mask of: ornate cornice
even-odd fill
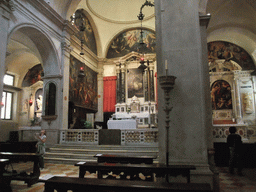
[[[50,6],[47,2],[39,0],[26,0],[31,3],[30,4],[40,12],[44,14],[47,18],[51,20],[54,24],[62,29],[65,23],[65,20]]]
[[[199,17],[200,21],[200,25],[202,26],[206,26],[207,29],[211,16],[212,15],[200,15]]]
[[[12,0],[1,0],[0,3],[0,5],[3,5],[7,7],[12,11],[14,11],[14,4]]]

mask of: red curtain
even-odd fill
[[[156,80],[155,83],[156,81],[156,95],[155,93],[156,97],[155,99],[156,101],[156,107],[158,110],[158,95],[157,82],[157,72],[155,72],[155,76]]]
[[[117,77],[115,76],[108,76],[110,77],[105,77],[103,78],[104,84],[104,90],[103,95],[104,93],[103,102],[103,112],[115,112],[116,96],[116,81]]]

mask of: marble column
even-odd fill
[[[105,61],[104,59],[100,59],[99,63],[98,64],[98,73],[97,77],[98,87],[98,112],[97,112],[95,117],[95,121],[99,121],[102,122],[104,121],[103,112],[103,90],[104,92],[103,87],[104,84],[103,79],[103,65]]]
[[[71,23],[70,25],[69,21],[65,21],[64,23],[63,32],[63,40],[61,43],[62,53],[61,51],[62,57],[61,65],[62,64],[61,70],[62,76],[61,82],[62,90],[59,100],[55,103],[60,102],[59,108],[60,110],[60,114],[59,112],[60,117],[59,118],[61,125],[59,128],[60,129],[68,129],[68,125],[69,99],[69,82],[70,58],[70,54],[72,50],[71,46],[70,45],[70,34],[72,34],[73,33]]]
[[[60,119],[61,125],[60,129],[68,129],[68,115],[69,107],[68,109],[69,93],[69,81],[70,57],[71,48],[70,47],[70,43],[67,39],[66,41],[61,43],[62,47],[62,75],[63,73],[62,84],[62,105],[59,106],[61,106],[60,109],[62,111],[60,114]]]
[[[121,103],[120,94],[121,94],[120,89],[121,91],[120,86],[120,65],[122,64],[118,63],[116,65],[116,74],[117,78],[116,83],[116,103]]]
[[[234,85],[235,95],[235,100],[234,98],[235,104],[232,106],[234,106],[236,110],[236,115],[235,113],[236,119],[237,124],[244,124],[242,117],[242,112],[241,101],[240,90],[239,77],[236,73],[234,76],[234,83],[235,87]]]
[[[121,65],[120,76],[120,81],[121,79],[120,83],[121,95],[120,101],[121,99],[120,103],[125,103],[126,101],[126,93],[125,84],[126,86],[125,75],[126,73],[125,64],[123,64]]]
[[[144,81],[143,85],[145,88],[144,89],[144,93],[145,101],[150,101],[149,96],[150,96],[149,91],[150,93],[149,86],[149,72],[148,68],[146,68],[143,75],[144,75]]]
[[[150,90],[149,88],[150,92],[150,101],[155,101],[155,93],[154,89],[155,91],[154,86],[154,67],[152,63],[150,66],[149,64],[149,73],[150,79],[149,84]]]
[[[9,24],[9,20],[11,11],[11,8],[9,3],[5,1],[1,1],[3,2],[0,2],[0,37],[1,41],[0,46],[0,81],[2,82],[6,71],[5,64],[7,44],[7,40]],[[3,83],[0,83],[0,103],[2,99],[3,86]],[[0,108],[0,115],[1,113],[1,106]],[[0,121],[1,123],[1,118]]]
[[[176,77],[174,88],[170,93],[170,107],[174,107],[170,113],[169,143],[168,147],[166,146],[165,135],[165,128],[164,93],[160,86],[158,86],[158,119],[159,139],[159,159],[160,163],[165,163],[166,148],[169,148],[169,164],[191,164],[196,166],[196,171],[192,171],[191,182],[212,182],[212,173],[209,168],[207,151],[208,145],[207,139],[208,139],[206,130],[211,123],[208,117],[208,102],[209,89],[205,89],[209,84],[209,79],[205,82],[209,73],[205,71],[208,64],[203,57],[205,57],[205,46],[202,46],[202,40],[198,9],[198,1],[194,0],[185,1],[175,0],[155,0],[157,47],[157,61],[158,77],[165,75],[165,60],[167,60],[167,75],[172,75]]]

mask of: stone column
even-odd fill
[[[116,103],[121,103],[120,94],[120,89],[121,91],[120,86],[120,65],[122,64],[119,63],[117,64],[116,65],[116,74],[117,78],[116,83]]]
[[[119,82],[121,82],[120,87],[121,91],[119,92],[121,92],[121,96],[120,100],[122,100],[119,102],[124,103],[126,102],[126,91],[125,87],[126,83],[125,78],[125,73],[126,71],[125,66],[123,63],[121,66],[120,75],[121,73],[120,77],[121,81]]]
[[[70,54],[72,50],[72,49],[70,46],[70,34],[74,33],[73,32],[72,29],[73,29],[69,21],[65,21],[63,31],[63,40],[61,43],[62,53],[62,66],[61,68],[62,72],[62,76],[63,76],[61,80],[62,90],[62,94],[59,102],[62,103],[58,106],[60,106],[60,118],[59,118],[61,125],[59,129],[68,129],[68,124],[69,98],[69,82],[70,58]]]
[[[100,59],[99,63],[98,64],[98,73],[97,77],[98,85],[98,112],[97,112],[95,117],[95,121],[99,121],[102,122],[104,121],[103,112],[103,84],[104,84],[103,79],[103,65],[105,61],[106,60]]]
[[[150,89],[150,101],[155,101],[155,97],[154,84],[154,65],[150,64],[152,65],[149,65],[149,72],[150,80],[149,84],[150,88],[149,91]]]
[[[9,21],[11,9],[10,4],[5,1],[1,1],[0,4],[0,37],[1,41],[0,46],[0,82],[2,82],[4,77],[6,68],[5,67],[6,52],[7,46],[7,40],[9,25]],[[3,83],[0,83],[0,102],[2,101]],[[1,106],[0,108],[0,115],[1,113]],[[1,118],[0,120],[1,122]]]
[[[170,113],[169,146],[169,164],[191,164],[196,166],[196,171],[192,171],[191,182],[205,182],[212,183],[212,173],[209,168],[207,150],[208,146],[206,130],[210,123],[208,116],[208,102],[209,89],[205,89],[209,84],[209,80],[205,83],[207,72],[205,71],[207,63],[203,61],[205,47],[202,47],[202,41],[198,9],[198,1],[162,0],[155,0],[157,46],[157,61],[158,77],[165,75],[165,60],[167,60],[167,75],[172,75],[176,77],[174,88],[170,93],[170,107],[174,107]],[[166,148],[165,133],[166,133],[165,126],[164,96],[163,91],[158,85],[158,102],[159,106],[158,110],[159,146],[159,159],[160,163],[165,163]]]
[[[149,72],[148,68],[146,68],[143,74],[144,76],[144,80],[145,78],[143,85],[145,88],[144,89],[144,93],[145,101],[150,101],[149,96],[150,96],[149,91],[150,93],[149,86]]]
[[[241,102],[240,89],[239,78],[237,74],[234,74],[234,88],[235,92],[234,90],[235,99],[233,103],[234,103],[233,107],[234,106],[236,110],[235,109],[236,115],[235,113],[236,119],[237,124],[244,124],[242,117],[242,111]]]
[[[61,125],[60,129],[68,129],[68,113],[69,107],[68,109],[69,95],[69,78],[70,60],[70,54],[71,50],[70,45],[70,43],[67,38],[66,41],[61,43],[62,47],[62,75],[63,73],[62,84],[62,105],[60,105],[61,112],[60,115],[61,116],[60,119]]]

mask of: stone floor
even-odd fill
[[[244,169],[243,172],[244,176],[232,175],[228,173],[228,167],[218,167],[219,173],[220,188],[220,192],[256,192],[256,169]],[[70,177],[78,177],[78,167],[73,165],[59,164],[54,164],[46,163],[44,168],[41,172],[40,177],[46,177],[54,175],[58,175]],[[44,192],[44,183],[38,183],[33,185],[29,187],[22,181],[11,181],[11,187],[14,192]],[[13,164],[12,167],[8,165],[8,170],[17,170],[18,173],[23,170],[27,170],[27,172],[32,172],[32,164],[28,162],[27,163]],[[92,178],[96,178],[96,174],[91,174],[87,173],[84,177]]]

